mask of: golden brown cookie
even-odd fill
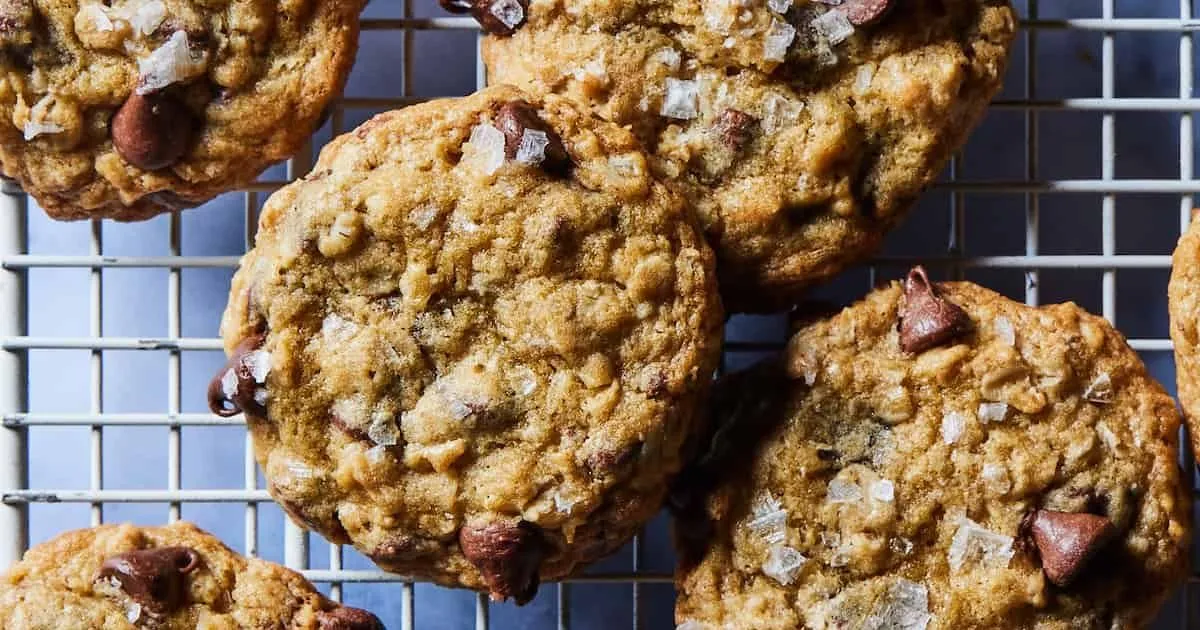
[[[363,0],[272,2],[263,0],[202,2],[178,0],[0,0],[0,163],[6,176],[16,179],[54,219],[71,220],[94,218],[141,220],[166,211],[198,205],[216,195],[253,181],[264,169],[301,148],[344,83],[353,61]]]
[[[245,410],[272,494],[297,521],[337,542],[352,543],[384,569],[527,601],[541,580],[558,578],[623,544],[656,512],[695,425],[695,410],[717,364],[722,320],[711,254],[681,198],[650,178],[645,157],[631,133],[583,113],[563,98],[535,99],[510,88],[492,88],[466,98],[436,101],[380,115],[326,147],[312,174],[274,194],[263,211],[257,243],[235,278],[222,330],[232,363],[214,379],[209,400],[218,414]]]
[[[1200,320],[1200,224],[1194,218],[1200,211],[1193,211],[1193,220],[1188,230],[1181,238],[1173,255],[1171,276],[1168,288],[1168,303],[1170,318],[1170,334],[1173,342],[1176,366],[1177,391],[1191,437],[1193,452],[1200,453],[1200,329],[1197,324]]]
[[[491,29],[483,51],[491,82],[570,97],[604,118],[631,127],[650,150],[654,172],[674,182],[695,205],[717,255],[723,295],[730,310],[768,310],[874,252],[978,121],[1002,81],[1016,16],[1005,0],[849,0],[842,2],[807,0],[496,0],[467,6],[451,1],[448,6],[512,25]]]
[[[783,359],[730,378],[717,387],[715,434],[704,457],[683,475],[674,496],[681,553],[676,618],[686,630],[754,629],[1059,630],[1142,628],[1187,573],[1190,505],[1175,458],[1180,420],[1170,397],[1149,376],[1136,354],[1107,322],[1070,304],[1031,308],[969,283],[932,284],[916,269],[903,284],[893,283],[829,319],[805,325],[790,341]]]
[[[0,628],[7,630],[181,630],[185,629],[304,630],[383,630],[383,624],[373,615],[360,609],[341,606],[325,598],[299,574],[270,562],[240,556],[210,535],[187,523],[177,523],[163,527],[105,526],[65,533],[32,549],[0,579]]]

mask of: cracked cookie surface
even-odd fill
[[[510,88],[491,88],[470,97],[432,102],[381,115],[327,146],[312,174],[275,194],[264,208],[255,249],[246,256],[235,278],[222,330],[232,363],[213,381],[209,402],[222,415],[244,410],[273,495],[295,519],[334,541],[351,542],[384,569],[524,601],[532,597],[540,579],[558,578],[623,544],[659,507],[669,478],[679,469],[698,398],[707,388],[719,355],[721,316],[711,253],[681,198],[651,179],[642,150],[629,132],[584,114],[562,98],[534,99]]]
[[[216,195],[253,181],[263,170],[301,148],[344,83],[355,54],[362,0],[221,0],[202,2],[178,0],[5,0],[0,3],[0,161],[5,175],[17,180],[53,218],[68,220],[99,218],[142,220],[163,212],[198,205]]]
[[[717,256],[723,294],[729,310],[765,310],[786,302],[806,287],[871,254],[965,138],[1000,87],[1015,26],[1015,15],[1003,0],[893,0],[890,13],[858,26],[869,3],[804,0],[524,0],[521,18],[511,35],[501,32],[486,39],[484,50],[490,81],[572,98],[607,120],[630,126],[650,150],[654,170],[678,186],[696,206]],[[517,0],[495,0],[492,13],[512,12]]]
[[[1179,418],[1171,398],[1149,376],[1136,354],[1107,322],[1070,304],[1031,308],[969,283],[933,284],[917,269],[905,281],[882,288],[830,318],[805,325],[790,341],[783,358],[729,378],[716,386],[716,430],[705,455],[683,473],[672,496],[682,561],[676,619],[687,630],[738,628],[896,628],[914,630],[1141,628],[1148,624],[1161,602],[1186,576],[1190,505],[1176,464]]]
[[[131,525],[109,525],[66,533],[29,550],[24,558],[0,577],[0,626],[8,630],[188,630],[192,629],[233,630],[383,630],[383,625],[370,613],[329,601],[298,573],[266,561],[241,556],[210,535],[186,522],[160,527],[138,527]]]

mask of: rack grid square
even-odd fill
[[[320,145],[379,111],[467,91],[484,83],[477,26],[470,18],[446,17],[432,0],[374,0],[365,13],[359,62],[328,123],[296,158],[267,172],[257,183],[196,209],[133,225],[102,223],[54,224],[11,182],[4,183],[0,200],[0,568],[18,559],[25,549],[67,528],[124,520],[155,524],[186,517],[219,534],[236,549],[300,569],[333,597],[372,608],[393,628],[672,628],[671,555],[663,516],[626,548],[564,584],[547,585],[527,608],[488,603],[483,596],[421,584],[377,571],[358,553],[310,536],[283,518],[264,489],[241,418],[223,419],[207,413],[202,385],[222,361],[216,333],[227,285],[241,253],[252,245],[259,207],[270,193],[308,170]],[[1196,178],[1195,32],[1200,29],[1191,1],[1017,0],[1022,26],[1006,85],[979,131],[871,265],[845,274],[818,296],[844,302],[920,260],[943,276],[972,279],[1030,304],[1073,300],[1117,323],[1166,387],[1174,391],[1174,371],[1167,334],[1165,285],[1174,241],[1187,225],[1200,184]],[[788,328],[784,317],[735,317],[728,326],[723,369],[737,370],[780,348]],[[1200,627],[1200,576],[1196,575],[1166,607],[1156,629]],[[1194,471],[1192,455],[1182,449],[1183,469]]]

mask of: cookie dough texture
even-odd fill
[[[526,601],[541,580],[566,576],[578,565],[617,548],[657,511],[693,428],[695,407],[717,364],[722,320],[711,254],[680,197],[651,179],[644,154],[630,133],[580,112],[563,98],[532,99],[510,88],[492,88],[463,99],[442,100],[380,115],[326,147],[312,174],[275,194],[264,208],[257,243],[235,277],[222,332],[234,362],[225,377],[227,397],[247,411],[257,454],[274,496],[296,519],[336,542],[350,542],[387,570]]]
[[[607,120],[630,126],[651,151],[654,171],[675,183],[696,206],[717,256],[723,294],[731,311],[769,309],[873,252],[965,138],[1000,87],[1015,26],[1014,12],[1003,0],[898,0],[886,18],[853,28],[841,12],[866,2],[821,2],[805,0],[531,0],[526,23],[509,36],[489,36],[483,49],[490,81],[571,97]]]
[[[0,627],[10,630],[177,630],[190,629],[235,630],[383,630],[383,626],[371,613],[339,605],[325,598],[298,573],[265,561],[240,556],[212,536],[185,522],[162,527],[104,526],[65,533],[28,551],[25,557],[0,578]]]
[[[1200,280],[1200,226],[1196,221],[1194,212],[1192,225],[1180,240],[1173,256],[1172,272],[1168,289],[1169,297],[1170,333],[1174,346],[1178,395],[1188,424],[1194,452],[1200,453],[1200,371]]]
[[[1104,321],[1070,304],[1030,308],[968,283],[942,285],[941,297],[966,311],[972,326],[950,340],[916,353],[903,351],[897,313],[907,308],[900,285],[883,288],[835,316],[800,329],[779,361],[733,377],[717,387],[718,432],[711,451],[679,479],[693,482],[674,493],[683,563],[678,578],[677,621],[688,630],[739,628],[774,629],[892,628],[941,630],[1002,629],[1105,629],[1145,627],[1166,595],[1186,577],[1190,506],[1175,463],[1179,419],[1172,401],[1151,378],[1121,335]]]
[[[5,175],[17,180],[54,219],[104,218],[139,221],[165,211],[197,205],[224,191],[252,182],[264,168],[291,155],[302,146],[343,84],[354,58],[362,0],[219,0],[208,2],[169,0],[62,1],[58,0],[6,0],[0,3],[0,164]]]

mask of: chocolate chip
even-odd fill
[[[526,22],[528,10],[528,0],[475,0],[469,11],[484,31],[492,35],[503,36],[510,36]]]
[[[317,613],[318,630],[385,630],[384,626],[376,616],[364,610],[351,607],[341,606],[328,611],[321,611]]]
[[[162,93],[146,95],[133,93],[112,118],[111,129],[113,144],[119,154],[129,163],[144,170],[158,170],[172,165],[182,158],[188,149],[194,134],[194,117],[190,110],[179,100]]]
[[[841,11],[854,26],[863,26],[879,20],[887,13],[895,2],[895,0],[846,0],[835,9]]]
[[[185,198],[172,191],[164,190],[148,194],[143,198],[159,206],[172,210],[182,210],[192,208],[202,204],[204,201],[196,201]]]
[[[99,578],[115,578],[124,592],[133,600],[156,614],[170,613],[182,604],[186,594],[184,576],[196,569],[201,561],[199,554],[191,548],[178,546],[132,551],[106,559],[99,570]]]
[[[445,11],[456,14],[464,14],[471,13],[474,9],[475,3],[468,0],[438,0],[439,4]]]
[[[1057,586],[1064,587],[1074,581],[1091,558],[1115,537],[1116,529],[1107,518],[1087,513],[1071,513],[1037,509],[1022,527],[1029,531],[1041,557],[1043,570],[1047,578]]]
[[[753,128],[758,122],[757,118],[739,110],[730,108],[725,110],[718,118],[714,126],[714,130],[725,146],[734,151],[740,151],[750,140],[753,136]]]
[[[459,544],[465,557],[476,566],[488,588],[493,601],[502,601],[511,597],[519,604],[525,604],[534,597],[540,582],[539,567],[548,548],[540,530],[532,523],[521,521],[516,523],[494,522],[481,525],[466,525],[459,532]]]
[[[260,386],[255,380],[252,368],[246,359],[247,355],[261,347],[265,341],[265,336],[261,334],[249,336],[239,343],[223,368],[214,376],[209,385],[207,394],[210,411],[221,417],[231,417],[242,412],[261,417],[266,415],[266,408],[254,398]],[[236,378],[235,390],[232,396],[226,396],[224,379],[231,370]]]
[[[643,443],[639,441],[623,448],[602,450],[587,457],[584,463],[594,477],[600,477],[612,475],[622,470],[634,462],[643,449]]]
[[[269,485],[268,489],[272,498],[293,522],[305,529],[319,533],[331,542],[344,545],[352,543],[351,539],[341,522],[335,509],[326,522],[332,529],[327,528],[321,523],[310,517],[308,512],[295,502],[283,497],[275,487]]]
[[[970,331],[971,320],[963,309],[941,297],[936,287],[931,284],[924,268],[919,265],[910,271],[904,283],[904,300],[899,317],[899,327],[900,344],[903,350],[910,353],[919,353],[950,341]]]
[[[524,137],[526,130],[540,131],[546,135],[547,144],[544,148],[544,157],[540,164],[547,171],[561,174],[570,167],[571,161],[560,136],[546,123],[541,119],[533,106],[522,100],[513,100],[502,104],[496,114],[494,125],[505,135],[505,153],[508,160],[516,159]]]

